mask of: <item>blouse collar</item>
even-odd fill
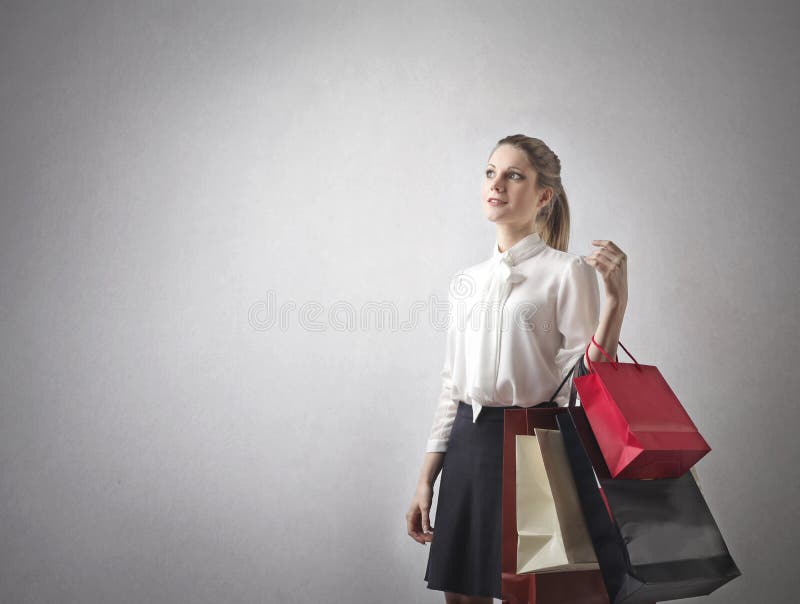
[[[499,252],[499,244],[496,239],[492,251],[492,258],[496,261],[501,259],[497,257],[502,256],[504,261],[513,266],[533,255],[547,246],[536,231],[524,237],[504,252]]]

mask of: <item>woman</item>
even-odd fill
[[[488,219],[496,225],[496,241],[489,259],[461,272],[451,282],[449,294],[451,309],[442,387],[416,491],[406,515],[408,534],[421,544],[431,543],[425,578],[428,588],[444,591],[446,603],[492,604],[492,597],[501,598],[501,527],[503,412],[507,407],[528,407],[549,399],[567,373],[576,366],[576,376],[585,373],[585,350],[592,337],[614,358],[627,301],[626,255],[610,240],[592,240],[597,248],[587,257],[567,253],[570,215],[567,198],[560,178],[560,160],[542,140],[515,134],[500,140],[489,158],[482,187],[482,205]],[[429,519],[434,483],[441,470],[435,535]],[[595,272],[601,275],[605,289],[605,303],[601,314],[599,289]],[[605,358],[594,345],[587,352],[592,362],[605,362]],[[569,388],[562,388],[555,400],[563,407],[568,403]]]

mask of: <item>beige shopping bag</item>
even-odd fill
[[[560,431],[535,428],[534,435],[516,435],[516,509],[518,538],[517,547],[517,574],[593,570],[599,569],[591,539],[586,526]]]

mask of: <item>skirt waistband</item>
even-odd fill
[[[495,417],[502,418],[505,411],[513,409],[516,410],[527,409],[531,407],[526,407],[514,405],[510,406],[486,406],[484,405],[480,411],[478,419],[485,417]],[[468,415],[472,418],[472,405],[459,399],[457,413]]]

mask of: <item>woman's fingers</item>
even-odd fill
[[[601,249],[604,248],[610,249],[613,252],[622,254],[624,258],[626,256],[622,251],[613,241],[609,240],[592,240],[592,244],[601,246]]]
[[[408,534],[416,540],[419,540],[419,536],[421,533],[420,517],[418,508],[415,506],[406,514]]]
[[[603,251],[610,253],[613,256],[620,256],[624,259],[628,259],[626,255],[617,244],[610,240],[592,240],[593,245],[599,246],[599,249],[594,252]]]
[[[422,544],[429,540],[426,536],[422,529],[420,509],[415,504],[414,507],[406,514],[408,534],[416,541]]]
[[[612,268],[609,260],[605,258],[592,256],[586,258],[586,262],[591,266],[595,267],[605,278]]]
[[[408,534],[419,543],[424,544],[431,541],[433,537],[428,515],[428,510],[421,506],[415,503],[406,515]]]
[[[429,510],[423,507],[421,511],[422,515],[422,522],[423,528],[425,532],[426,541],[429,540],[430,535],[429,534],[433,532],[433,528],[430,526],[429,515]]]
[[[613,263],[613,261],[618,257],[618,254],[613,253],[609,251],[600,249],[594,251],[592,255],[597,258],[604,258]]]
[[[585,258],[588,264],[596,268],[602,275],[605,278],[617,269],[624,270],[624,266],[627,259],[626,254],[615,244],[609,240],[592,240],[592,244],[600,246],[599,249],[595,249],[590,255]]]

